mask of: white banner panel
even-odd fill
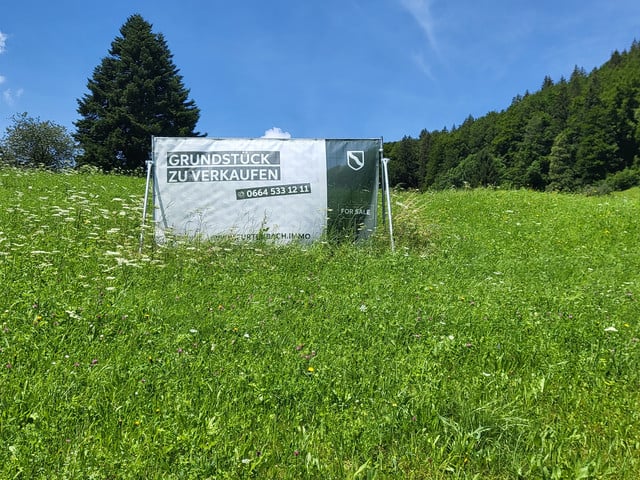
[[[370,196],[377,193],[377,147],[382,141],[374,141],[372,152],[366,153],[361,140],[349,151],[350,141],[340,140],[254,138],[250,139],[218,139],[198,137],[154,137],[153,142],[154,186],[154,216],[157,240],[162,241],[168,232],[179,235],[213,238],[220,237],[248,240],[260,237],[280,242],[317,239],[325,233],[330,212],[336,210],[343,225],[345,211],[351,224],[354,218],[371,232],[375,226],[375,200],[371,206]],[[354,175],[358,176],[358,189],[362,189],[362,179],[372,177],[366,184],[364,201],[361,192],[357,195],[344,194],[350,191],[348,184]],[[337,203],[328,208],[328,177],[335,187]]]

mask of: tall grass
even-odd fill
[[[142,254],[137,254],[144,180],[100,175],[60,175],[4,169],[0,177],[0,478],[590,478],[635,479],[640,475],[639,272],[638,195],[590,197],[485,190],[394,194],[397,252],[390,253],[384,235],[363,246],[315,244],[277,247],[262,243],[238,245],[198,242],[156,246],[148,238]]]

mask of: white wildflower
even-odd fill
[[[78,320],[82,319],[82,317],[75,312],[71,310],[65,310],[65,311],[68,315],[70,318]]]

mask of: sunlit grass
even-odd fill
[[[68,175],[0,169],[0,478],[637,478],[640,473],[639,277],[640,265],[638,194],[592,197],[484,190],[394,194],[397,252],[392,255],[383,236],[361,247],[326,245],[275,247],[263,243],[240,245],[178,242],[169,246],[153,245],[149,231],[142,254],[138,253],[144,179],[97,175]]]

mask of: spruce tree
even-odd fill
[[[82,153],[78,159],[79,164],[95,165],[106,171],[114,169],[133,171],[142,167],[150,156],[152,136],[200,136],[194,130],[200,116],[200,112],[193,100],[188,100],[189,90],[185,88],[163,35],[152,33],[152,26],[138,14],[130,16],[120,30],[120,34],[112,43],[108,54],[94,70],[92,78],[88,80],[88,93],[78,100],[78,113],[82,118],[75,123],[77,130],[74,136],[79,144]]]

